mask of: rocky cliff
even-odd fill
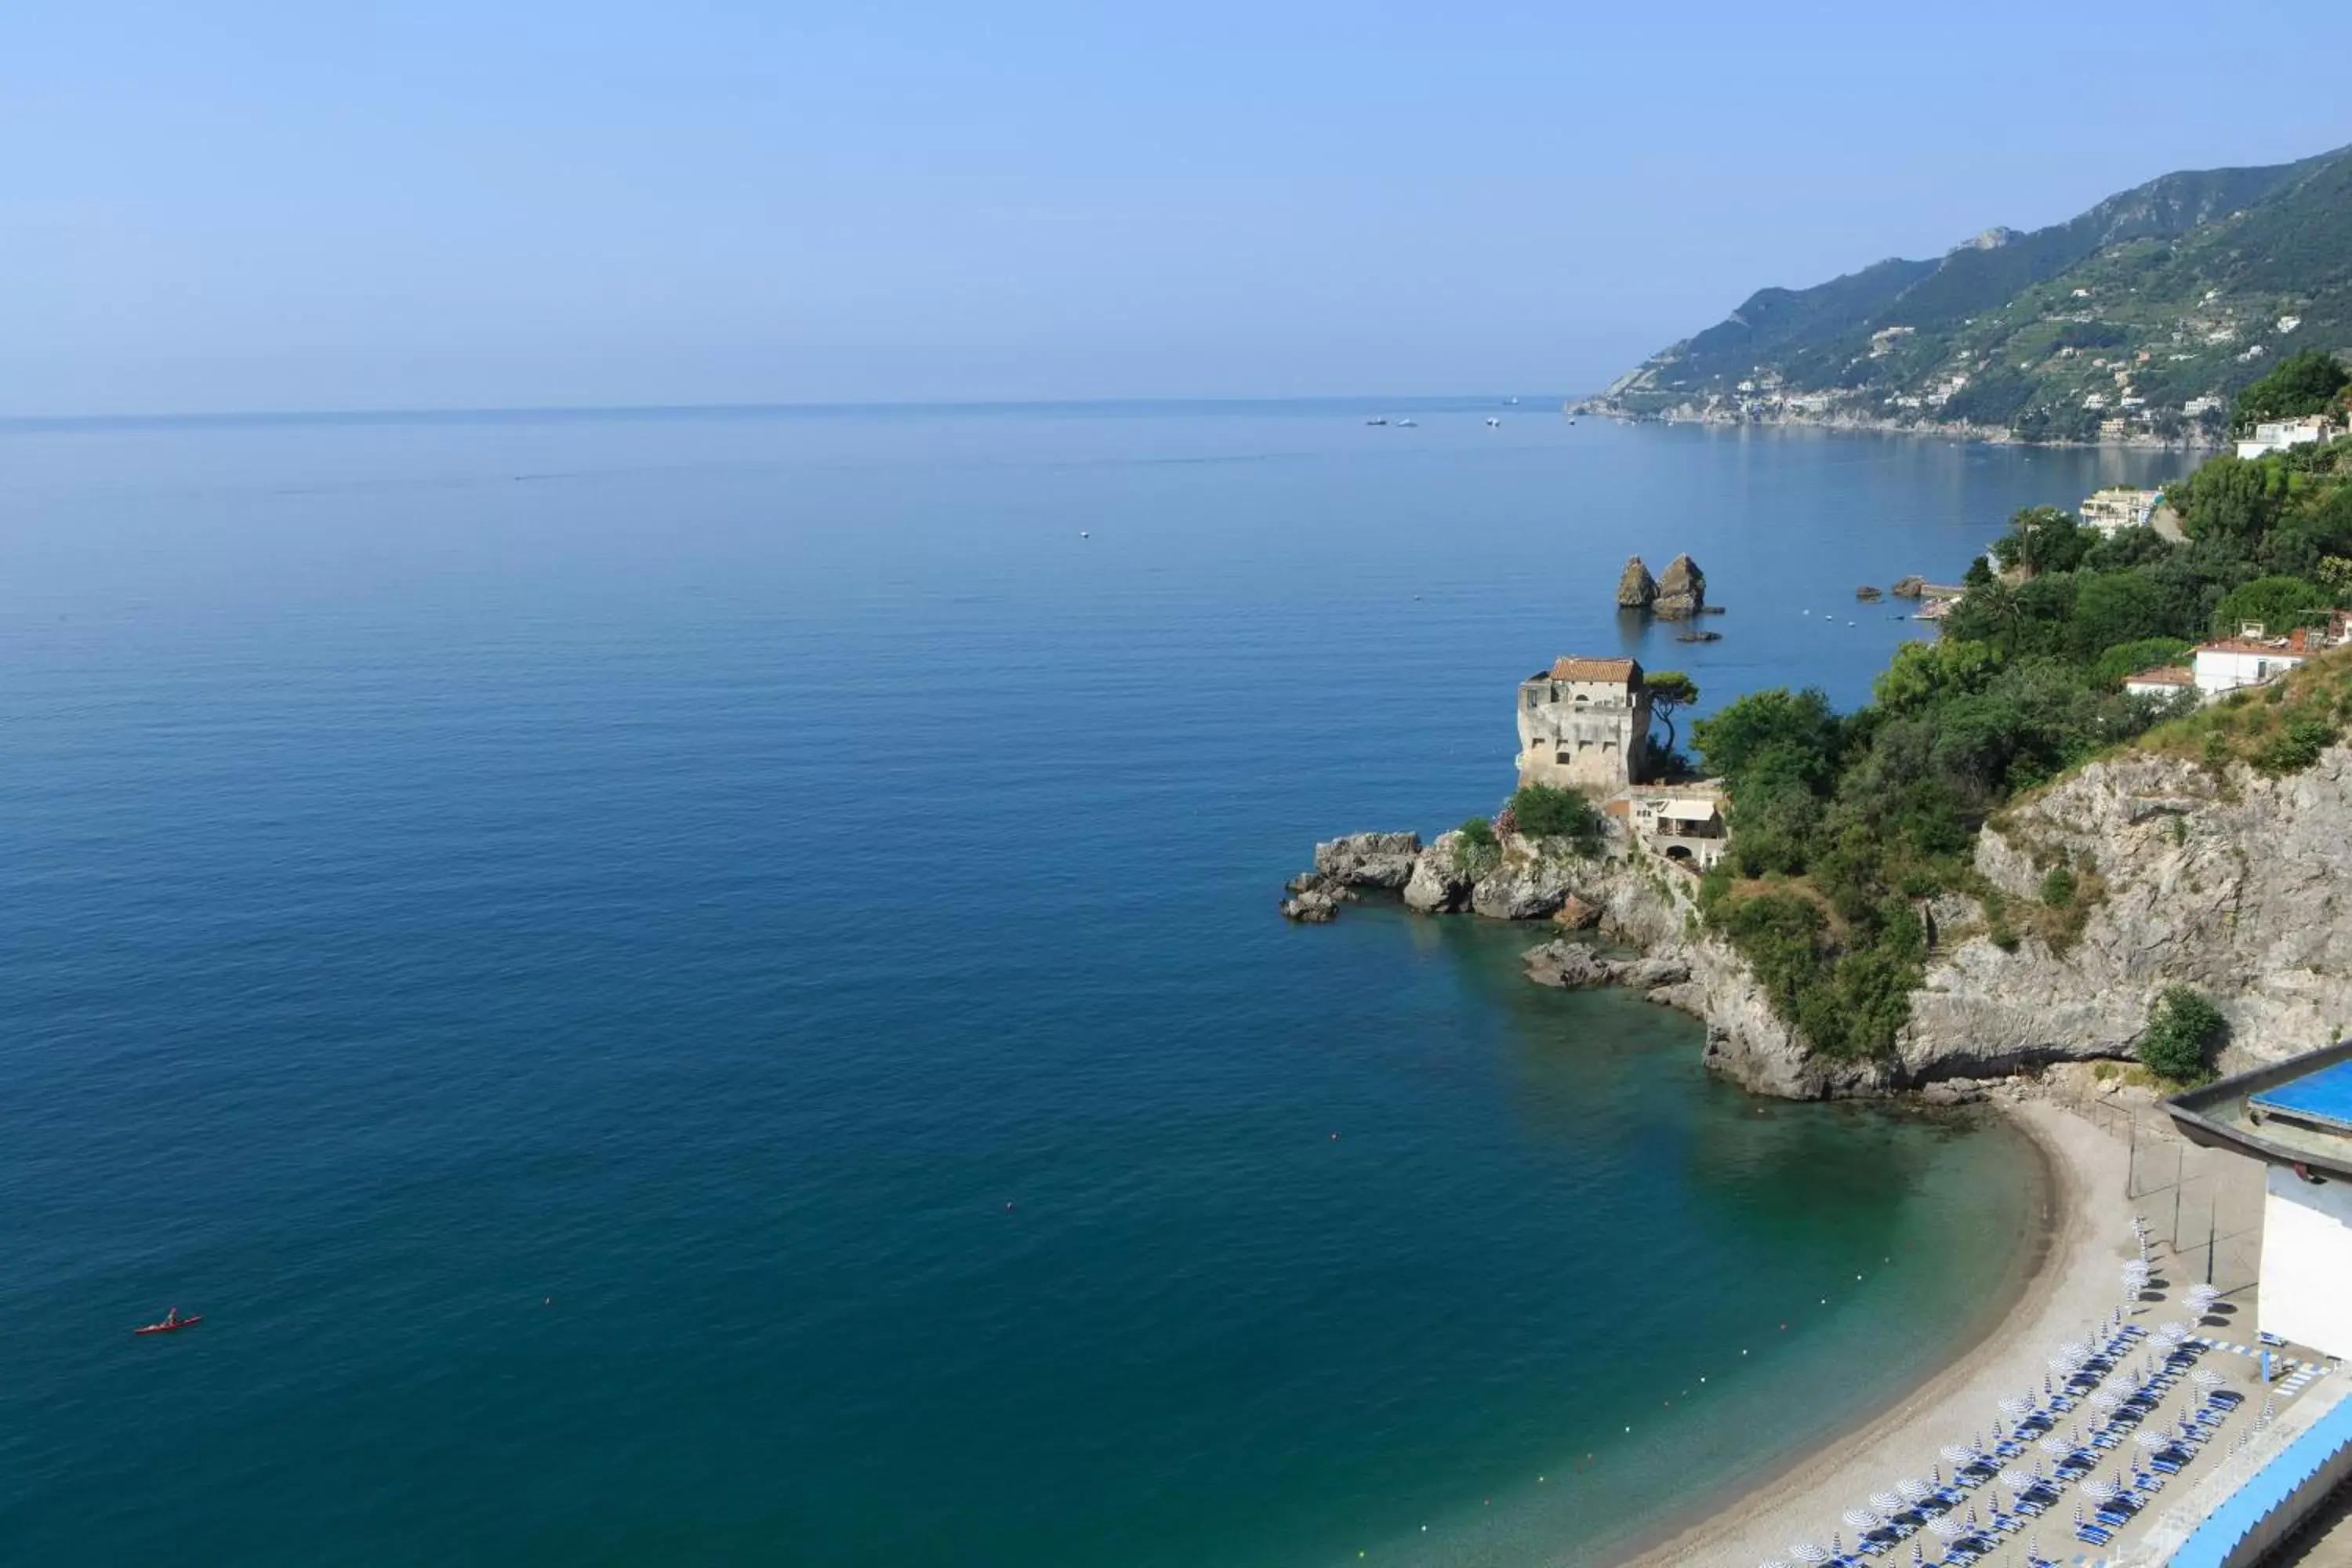
[[[1923,988],[1897,1047],[1907,1079],[1984,1076],[2032,1062],[2130,1054],[2155,996],[2168,984],[2189,984],[2215,1002],[2232,1026],[2222,1068],[2232,1071],[2322,1046],[2352,1029],[2352,922],[2344,919],[2352,892],[2352,750],[2331,748],[2307,771],[2272,781],[2237,764],[2221,773],[2183,760],[2134,752],[2092,764],[2000,817],[1980,836],[1975,865],[2011,906],[2036,909],[2052,870],[2063,864],[2083,890],[2079,936],[2060,921],[2012,921],[2013,951],[1995,943],[1982,910],[1952,908]]]
[[[1706,1021],[1706,1065],[1756,1092],[1806,1099],[1955,1088],[2055,1063],[2131,1056],[2154,999],[2168,984],[2189,984],[2217,1004],[2232,1029],[2220,1067],[2231,1071],[2314,1049],[2352,1031],[2352,747],[2334,747],[2307,771],[2278,779],[2135,751],[2094,763],[2004,813],[1982,831],[1974,859],[1997,904],[1945,897],[1930,908],[1935,952],[1892,1058],[1853,1063],[1819,1056],[1776,1015],[1742,958],[1696,920],[1695,884],[1610,822],[1599,854],[1579,856],[1561,841],[1504,836],[1495,847],[1472,851],[1457,830],[1423,846],[1412,835],[1360,835],[1317,847],[1317,868],[1291,885],[1320,920],[1364,886],[1395,889],[1414,910],[1528,921],[1570,912],[1643,956],[1615,959],[1571,937],[1538,943],[1528,953],[1528,978],[1551,985],[1626,984]],[[2075,890],[2052,906],[2049,879],[2063,867]]]
[[[1706,1064],[1758,1092],[1799,1099],[1880,1092],[1893,1085],[1887,1064],[1847,1064],[1819,1058],[1774,1014],[1743,960],[1724,942],[1700,930],[1694,885],[1687,873],[1640,848],[1620,822],[1609,821],[1596,854],[1579,854],[1565,841],[1504,834],[1492,847],[1471,847],[1456,829],[1414,849],[1400,885],[1397,868],[1412,835],[1359,834],[1317,845],[1316,868],[1292,880],[1283,911],[1297,921],[1326,921],[1360,888],[1399,888],[1405,906],[1423,914],[1470,913],[1508,921],[1550,920],[1569,931],[1596,927],[1602,938],[1642,950],[1640,959],[1610,958],[1574,937],[1539,943],[1528,951],[1528,977],[1539,984],[1565,986],[1622,984],[1641,989],[1650,1001],[1690,1013],[1706,1024]]]

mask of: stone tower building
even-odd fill
[[[1563,658],[1520,683],[1517,711],[1520,748],[1517,762],[1519,784],[1570,786],[1605,793],[1644,779],[1652,709],[1641,666],[1632,658]]]

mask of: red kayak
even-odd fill
[[[132,1331],[136,1334],[150,1334],[172,1331],[192,1326],[203,1321],[201,1314],[183,1318],[174,1318],[136,1328]]]

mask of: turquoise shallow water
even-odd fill
[[[1698,1073],[1693,1025],[1622,995],[1560,996],[1517,979],[1522,932],[1365,907],[1318,931],[1286,927],[1272,899],[1315,837],[1353,826],[1444,826],[1507,789],[1512,682],[1556,652],[1630,646],[1721,694],[1769,679],[1818,679],[1851,701],[1907,626],[1852,604],[1854,583],[1956,570],[2010,508],[2144,474],[2158,459],[1600,426],[1477,405],[1418,405],[1419,430],[1368,430],[1349,405],[0,428],[0,1237],[8,1374],[0,1432],[0,1552],[21,1562],[1070,1563],[1582,1563],[1896,1389],[1996,1294],[2033,1198],[2013,1137],[1846,1108],[1759,1105]],[[1607,609],[1617,566],[1692,549],[1731,611],[1714,647],[1649,646]],[[171,1339],[127,1333],[171,1303],[208,1321]]]

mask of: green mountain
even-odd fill
[[[2168,437],[2221,428],[2232,394],[2288,353],[2352,348],[2352,148],[2284,165],[2171,174],[2104,201],[2071,221],[2025,234],[1996,227],[1935,260],[1889,259],[1808,289],[1763,289],[1721,322],[1653,356],[1583,406],[1612,413],[1730,420],[1794,420],[2005,430],[2028,440]]]

